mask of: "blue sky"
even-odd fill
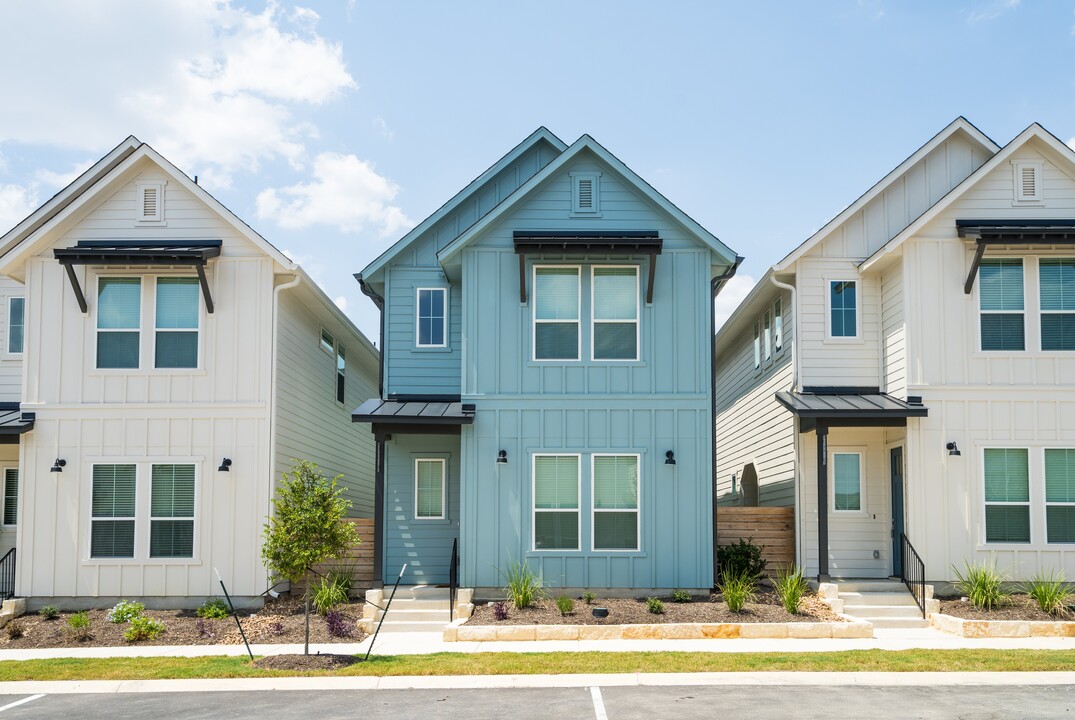
[[[1054,1],[887,2],[883,0],[834,0],[826,2],[415,2],[143,0],[43,0],[0,5],[0,225],[7,229],[130,133],[151,144],[307,269],[370,337],[376,339],[376,312],[350,276],[541,124],[569,142],[588,132],[747,260],[719,304],[726,313],[765,269],[818,228],[959,114],[1002,145],[1035,120],[1066,141],[1075,136],[1075,3]]]

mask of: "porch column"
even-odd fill
[[[383,587],[384,582],[383,573],[384,536],[384,506],[385,484],[384,462],[385,456],[385,441],[391,437],[384,433],[375,433],[375,476],[374,517],[374,545],[373,576],[372,585],[376,588]]]
[[[817,491],[818,513],[818,583],[830,581],[829,572],[828,514],[827,499],[828,469],[827,446],[828,426],[826,422],[819,419],[816,424],[817,452]]]

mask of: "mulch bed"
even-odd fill
[[[89,610],[90,625],[88,639],[75,638],[68,628],[67,620],[74,613],[64,612],[54,619],[48,620],[35,613],[16,618],[0,631],[0,649],[94,646],[242,644],[242,640],[232,617],[221,619],[199,619],[193,610],[146,610],[144,614],[165,624],[165,631],[154,639],[132,643],[122,638],[128,623],[112,623],[107,620],[108,610]],[[244,631],[250,643],[300,643],[304,641],[304,605],[299,598],[282,597],[253,612],[240,612]],[[311,609],[310,628],[310,643],[359,642],[367,636],[355,626],[350,637],[337,637],[329,634],[324,618]],[[337,608],[354,624],[362,617],[363,602],[342,605]],[[13,638],[12,625],[22,629],[23,637]]]
[[[552,599],[539,600],[535,605],[519,610],[508,604],[508,619],[496,621],[491,604],[483,604],[475,608],[473,616],[466,624],[473,625],[602,625],[688,623],[776,623],[799,622],[845,622],[815,596],[805,596],[801,602],[798,615],[787,614],[775,593],[762,591],[757,593],[757,602],[746,605],[742,613],[731,613],[718,593],[694,597],[691,603],[677,603],[664,598],[664,614],[651,614],[644,599],[596,599],[592,605],[576,599],[574,612],[565,616],[561,615]],[[609,609],[609,617],[602,619],[593,618],[592,607],[604,607]]]
[[[1070,612],[1066,612],[1059,616],[1053,616],[1043,612],[1037,602],[1026,595],[1014,594],[1009,597],[1008,602],[992,610],[983,610],[975,608],[969,601],[963,601],[958,597],[948,597],[940,598],[941,613],[963,619],[984,620],[1011,620],[1038,621],[1075,620],[1075,616]],[[1067,604],[1075,603],[1075,596],[1068,596]]]
[[[356,656],[335,654],[313,654],[309,655],[297,654],[281,654],[268,656],[256,660],[253,664],[259,668],[277,670],[333,670],[346,667],[361,661]]]

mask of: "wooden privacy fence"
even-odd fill
[[[767,573],[771,575],[793,564],[795,555],[794,507],[717,507],[717,539],[719,547],[736,543],[741,539],[750,540],[762,549],[762,556],[767,562]]]
[[[351,523],[356,527],[361,543],[352,547],[345,558],[329,561],[318,566],[314,569],[321,574],[334,570],[341,571],[351,570],[353,575],[352,596],[359,596],[372,585],[374,567],[374,557],[376,548],[373,518],[349,518],[342,521]],[[291,595],[301,595],[305,590],[305,583],[297,583],[291,587]],[[315,578],[314,585],[318,584]]]

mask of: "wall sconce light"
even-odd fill
[[[57,458],[54,463],[49,472],[57,473],[61,473],[66,465],[66,460],[61,458]]]
[[[674,452],[672,450],[668,450],[665,454],[666,459],[665,462],[666,465],[676,465],[676,461],[674,456]]]
[[[233,462],[230,458],[224,457],[218,469],[219,472],[230,472],[230,468]]]
[[[961,456],[961,453],[957,446],[956,442],[947,442],[946,447],[950,456]]]
[[[507,458],[507,454],[506,450],[500,450],[497,457],[496,462],[498,464],[507,464],[508,460]]]

